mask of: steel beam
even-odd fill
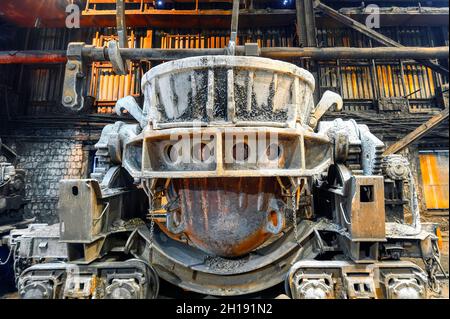
[[[322,48],[310,48],[282,47],[260,48],[261,53],[260,56],[270,58],[284,60],[293,60],[306,58],[316,60],[353,59],[422,59],[427,58],[448,59],[449,55],[449,47],[443,46],[441,47],[403,47],[399,48],[391,47],[363,48],[342,47]],[[122,57],[128,60],[148,60],[163,61],[203,55],[225,55],[225,49],[157,49],[121,48],[119,50]],[[0,51],[0,64],[40,64],[63,63],[67,61],[66,51]],[[108,53],[102,48],[98,48],[90,46],[85,46],[82,51],[82,57],[89,61],[109,61]],[[245,51],[244,46],[236,46],[236,55],[244,55]]]
[[[119,47],[122,48],[127,48],[128,46],[128,42],[126,26],[125,15],[125,7],[124,0],[116,0],[116,14],[117,32],[119,40]]]
[[[448,119],[449,113],[449,109],[445,108],[444,110],[437,114],[432,117],[427,121],[408,134],[400,140],[393,144],[388,147],[383,154],[384,156],[396,153],[400,151],[419,139],[446,119]]]
[[[345,15],[322,3],[318,0],[314,0],[314,7],[322,12],[328,16],[338,21],[347,26],[352,28],[376,41],[382,45],[396,47],[400,48],[404,46],[397,42],[393,40],[355,20]],[[437,72],[447,75],[450,74],[448,70],[440,65],[427,59],[425,60],[418,60],[418,62],[428,67]]]
[[[239,7],[240,1],[238,0],[234,0],[233,3],[232,13],[231,28],[231,32],[230,41],[235,41],[237,37],[238,28],[239,12]]]
[[[303,0],[296,0],[296,17],[297,21],[296,26],[296,30],[298,38],[299,46],[303,47],[307,46],[307,40],[306,25],[303,12],[304,13],[305,9]]]
[[[305,18],[306,27],[307,39],[307,46],[310,47],[316,47],[317,45],[317,34],[315,20],[315,12],[313,2],[313,0],[304,0]]]

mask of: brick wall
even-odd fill
[[[30,201],[25,208],[26,217],[36,217],[36,222],[53,223],[58,221],[57,206],[59,191],[59,183],[60,179],[85,178],[90,175],[90,155],[93,150],[93,146],[98,138],[99,130],[73,129],[25,129],[10,131],[7,137],[3,137],[3,141],[19,154],[19,162],[16,168],[22,168],[26,170],[26,196]]]

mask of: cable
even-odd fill
[[[4,262],[0,260],[0,266],[4,266],[4,265],[8,264],[9,261],[11,257],[13,250],[14,249],[10,249],[10,250],[6,259]]]
[[[342,202],[339,203],[341,210],[341,212],[345,222],[346,222],[347,225],[351,225],[351,222],[348,221],[346,217],[346,215],[344,209],[342,205]]]

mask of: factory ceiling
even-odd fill
[[[221,0],[217,1],[207,0],[167,0],[161,1],[139,0],[128,0],[126,6],[127,27],[185,28],[227,28],[231,20],[231,0]],[[1,0],[0,5],[0,17],[12,24],[22,27],[63,27],[67,16],[66,7],[73,2],[79,5],[81,12],[81,27],[115,26],[115,0],[45,0],[41,1],[29,0]],[[381,8],[381,17],[383,25],[422,25],[437,26],[448,25],[448,1],[427,1],[426,6],[419,6],[416,1],[368,1],[378,3]],[[294,24],[296,20],[295,1],[251,1],[247,0],[242,2],[240,13],[240,27],[250,27],[256,25],[284,26]],[[331,5],[338,3],[342,12],[350,16],[356,20],[363,21],[367,15],[360,7],[360,1],[332,1],[323,1]],[[329,18],[318,16],[317,24],[323,26],[332,26],[336,24]]]

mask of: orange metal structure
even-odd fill
[[[430,152],[419,154],[423,185],[423,191],[427,209],[449,209],[449,153],[448,152]]]

